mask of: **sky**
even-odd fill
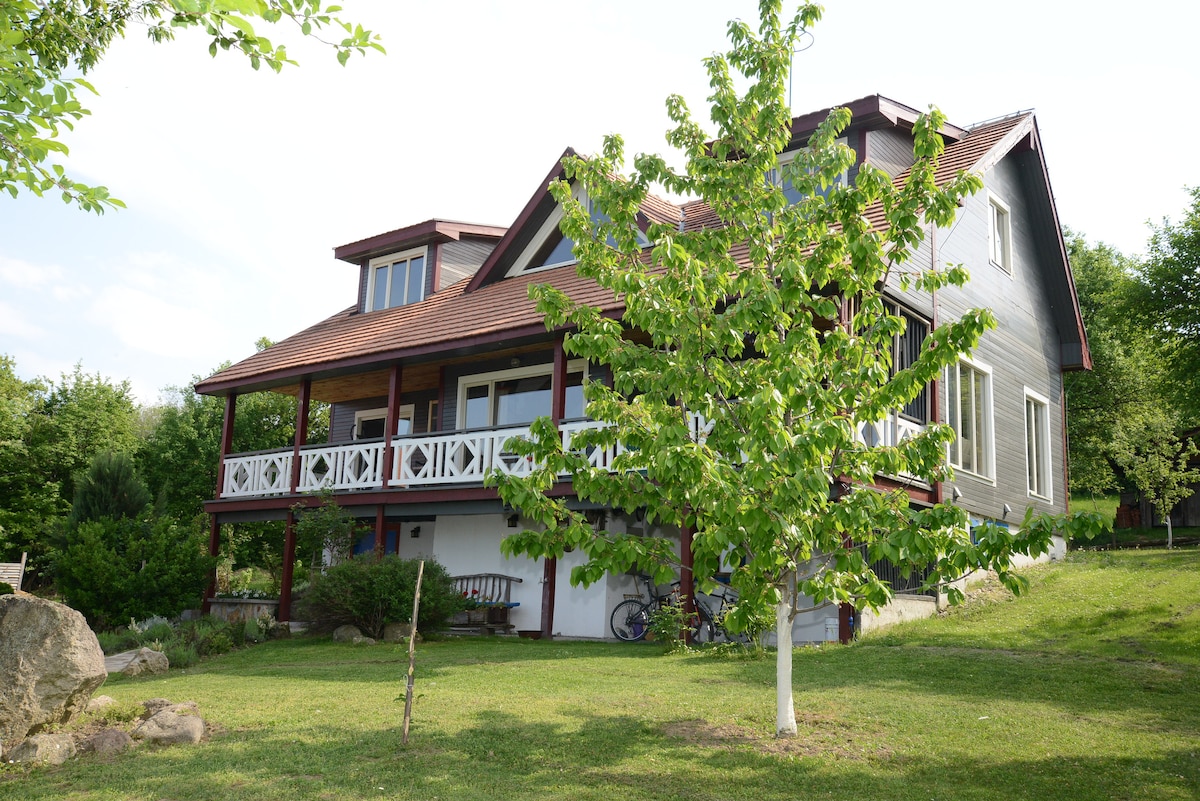
[[[135,28],[88,77],[100,94],[85,100],[92,112],[65,139],[71,150],[65,164],[77,179],[106,186],[129,207],[97,216],[66,205],[55,196],[0,197],[0,353],[14,358],[19,376],[57,378],[80,362],[85,372],[129,383],[141,404],[160,403],[163,391],[250,355],[259,337],[281,340],[354,303],[358,269],[333,258],[332,248],[432,218],[509,226],[566,146],[592,153],[610,132],[623,135],[628,153],[659,152],[678,165],[665,143],[667,95],[678,94],[707,123],[704,57],[725,49],[727,20],[757,21],[756,3],[739,0],[475,1],[345,0],[343,16],[379,33],[387,50],[339,66],[331,51],[284,29],[262,31],[286,44],[301,66],[255,72],[233,53],[210,58],[202,35],[186,35],[167,45],[150,45]],[[1190,186],[1200,185],[1200,106],[1193,98],[1200,73],[1193,36],[1200,27],[1200,3],[1148,0],[1138,3],[1007,0],[1002,4],[880,0],[828,0],[810,47],[795,56],[791,107],[797,115],[877,93],[921,110],[936,104],[959,126],[1034,108],[1062,224],[1133,256],[1144,251],[1151,223],[1183,216]]]

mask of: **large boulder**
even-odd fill
[[[103,653],[95,636],[80,613],[63,605],[26,595],[0,595],[0,707],[0,741],[15,742],[48,726],[66,722],[85,710],[92,693],[107,679]]]

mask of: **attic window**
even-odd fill
[[[425,294],[426,248],[420,248],[373,259],[369,262],[367,294],[365,311],[372,311],[416,303],[423,299]]]
[[[767,177],[768,183],[781,187],[789,205],[793,205],[799,202],[804,196],[801,192],[793,187],[790,181],[784,175],[785,169],[803,149],[781,153],[778,160],[778,167],[770,171]],[[837,176],[833,183],[843,185],[848,184],[848,169]],[[847,137],[839,137],[836,141],[837,145],[847,146]],[[818,193],[823,196],[828,193],[828,188]]]
[[[573,251],[575,243],[571,238],[563,234],[559,228],[563,215],[561,207],[556,207],[536,234],[531,244],[516,262],[508,274],[514,275],[575,264],[577,260]],[[609,222],[610,218],[593,203],[581,186],[576,185],[574,192],[575,199],[586,205],[591,219],[598,224]],[[638,234],[638,243],[645,248],[650,242],[640,230]],[[608,241],[609,246],[615,247],[615,241],[611,236]]]
[[[1013,271],[1011,249],[1011,218],[1008,205],[1002,200],[994,195],[989,194],[989,258],[991,263],[1011,275]]]

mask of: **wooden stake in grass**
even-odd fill
[[[409,659],[406,686],[405,705],[403,719],[403,728],[402,743],[407,745],[411,716],[414,684],[415,640],[417,631],[421,586],[424,566],[424,562],[422,559],[419,563],[415,590],[408,651]]]

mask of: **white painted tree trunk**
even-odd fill
[[[1166,514],[1167,536],[1167,549],[1173,549],[1173,530],[1170,511]]]
[[[777,707],[777,737],[791,737],[797,735],[797,730],[792,691],[792,622],[790,616],[794,586],[790,580],[776,609],[777,657],[776,661]]]

